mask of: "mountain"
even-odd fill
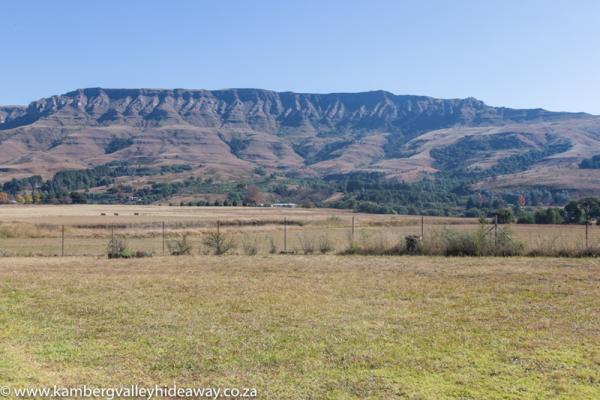
[[[600,192],[600,173],[595,169],[579,169],[581,160],[600,154],[600,117],[580,113],[551,112],[541,109],[523,110],[489,106],[476,99],[439,99],[421,96],[396,95],[383,91],[356,93],[311,94],[250,89],[206,90],[113,89],[89,88],[34,101],[26,107],[14,106],[0,107],[0,182],[37,174],[47,179],[60,170],[89,168],[115,161],[125,161],[142,166],[162,166],[186,164],[192,167],[180,176],[209,176],[219,179],[250,177],[259,169],[280,175],[313,177],[354,172],[380,172],[392,179],[414,181],[438,171],[455,174],[473,174],[478,177],[474,187],[503,189],[541,186],[585,192]]]

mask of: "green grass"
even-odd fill
[[[262,256],[258,257],[176,257],[135,260],[109,260],[89,258],[43,259],[24,258],[0,259],[0,383],[12,385],[94,385],[99,386],[172,384],[196,386],[257,387],[261,398],[311,399],[380,398],[423,399],[591,399],[600,397],[600,263],[595,260],[501,258],[455,259],[419,257]]]

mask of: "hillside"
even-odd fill
[[[582,113],[559,113],[536,109],[523,110],[493,107],[473,98],[445,100],[419,96],[399,96],[383,91],[359,93],[308,94],[250,89],[208,90],[101,89],[94,87],[34,101],[26,107],[0,107],[0,181],[37,175],[50,179],[59,170],[84,169],[122,160],[140,166],[190,165],[192,169],[183,171],[179,176],[210,176],[217,180],[253,176],[258,168],[267,172],[290,177],[314,177],[353,172],[380,172],[391,178],[413,182],[436,171],[459,175],[476,171],[479,188],[510,188],[542,186],[585,192],[600,192],[600,174],[594,169],[578,169],[581,160],[600,154],[600,118]]]

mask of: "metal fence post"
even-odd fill
[[[589,221],[586,221],[585,224],[585,237],[586,249],[589,248],[588,242],[589,234],[588,232],[589,228]]]
[[[424,216],[421,216],[421,238],[424,238]]]
[[[165,253],[165,223],[163,220],[162,225],[162,254],[164,257]]]
[[[352,220],[351,235],[351,243],[353,247],[355,240],[355,216],[352,216]]]
[[[64,256],[64,252],[65,238],[65,227],[66,226],[62,225],[61,246],[61,256],[65,257]]]
[[[496,247],[497,243],[498,225],[498,216],[496,215],[494,219],[494,244]]]
[[[287,253],[287,218],[284,218],[284,253]]]

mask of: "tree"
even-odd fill
[[[555,208],[548,208],[544,209],[540,209],[536,211],[534,215],[534,219],[536,224],[559,224],[563,222],[563,218],[562,217],[559,209]]]
[[[580,224],[583,220],[583,214],[576,201],[572,200],[564,208],[564,212],[565,220],[567,223],[576,224]]]
[[[246,191],[246,193],[244,197],[244,201],[248,204],[260,204],[264,203],[265,199],[265,197],[263,193],[259,190],[257,186],[253,185],[249,185]]]
[[[72,203],[75,204],[85,204],[87,203],[87,199],[85,194],[84,193],[76,192],[71,192],[69,195],[70,198]]]
[[[535,221],[534,216],[535,215],[529,212],[522,212],[520,216],[518,217],[517,222],[519,224],[533,224]]]
[[[589,222],[594,219],[600,218],[600,201],[596,198],[590,197],[582,199],[578,202],[578,206],[581,210],[585,222]]]
[[[26,193],[22,195],[24,205],[25,204],[31,204],[33,201],[32,197],[30,193]]]
[[[514,220],[514,216],[511,209],[507,208],[498,208],[500,209],[496,209],[492,214],[492,217],[497,217],[497,220],[499,224],[505,224],[512,223]]]

